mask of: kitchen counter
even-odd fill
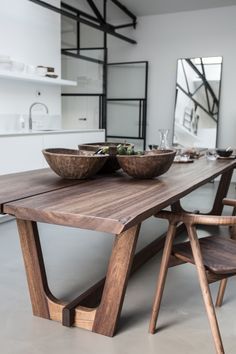
[[[4,154],[0,154],[0,175],[5,174],[37,169],[47,167],[47,163],[43,156],[42,151],[43,149],[56,147],[74,149],[78,149],[78,145],[86,143],[93,143],[105,141],[105,131],[97,129],[87,129],[67,130],[59,129],[61,130],[39,131],[24,131],[26,132],[10,130],[7,133],[0,130],[0,150],[5,152]]]
[[[82,129],[68,130],[60,129],[57,129],[53,130],[38,130],[14,131],[1,131],[0,129],[0,138],[3,137],[22,136],[42,135],[59,134],[81,133],[90,133],[103,132],[106,130],[102,129]]]

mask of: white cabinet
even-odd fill
[[[100,142],[104,141],[105,137],[104,131],[98,131],[90,131],[66,133],[47,134],[15,136],[8,136],[0,137],[0,175],[4,174],[37,169],[48,167],[46,162],[42,154],[42,150],[45,148],[57,147],[77,149],[79,144],[91,142]]]

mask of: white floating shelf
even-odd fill
[[[23,81],[39,83],[49,85],[69,86],[77,86],[77,82],[73,81],[65,80],[57,78],[55,79],[53,78],[30,75],[24,73],[20,73],[8,71],[0,71],[0,79],[20,80]]]

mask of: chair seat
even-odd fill
[[[236,240],[219,236],[209,236],[211,237],[200,238],[199,241],[203,259],[203,263],[206,268],[212,272],[218,274],[228,274],[236,272]],[[172,252],[176,257],[186,262],[194,264],[194,261],[190,244],[190,242],[185,242],[174,246]]]

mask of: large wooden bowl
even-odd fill
[[[115,172],[115,171],[120,169],[121,167],[116,157],[117,153],[117,146],[121,144],[124,145],[123,143],[113,142],[100,142],[96,143],[91,143],[83,144],[79,145],[79,149],[82,151],[91,151],[95,152],[99,150],[101,148],[105,146],[109,146],[109,157],[104,165],[99,172],[104,173],[110,173]],[[127,146],[131,146],[131,144],[124,144]]]
[[[142,179],[158,177],[168,171],[173,162],[176,152],[172,150],[157,150],[154,152],[146,152],[145,155],[117,155],[117,158],[122,168],[129,176]]]
[[[91,153],[87,153],[81,152],[77,150],[58,148],[51,148],[49,149],[44,149],[43,154],[51,169],[57,174],[61,177],[67,179],[85,179],[90,177],[94,175],[102,168],[106,161],[109,155],[94,155]]]

